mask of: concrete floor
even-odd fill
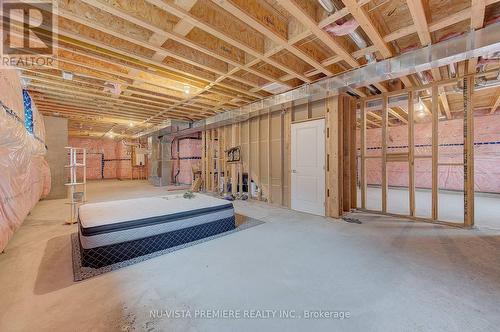
[[[354,224],[273,207],[257,202],[235,202],[237,212],[263,220],[265,224],[232,234],[77,283],[72,280],[69,234],[76,231],[76,226],[63,226],[69,210],[62,200],[40,202],[9,244],[5,254],[0,255],[0,331],[310,331],[497,331],[500,324],[500,232],[461,229],[399,220],[389,217],[357,214],[364,224]],[[150,310],[187,310],[195,316],[195,310],[294,310],[297,316],[308,310],[350,311],[350,319],[221,319],[151,318]],[[165,194],[164,189],[151,187],[146,182],[107,181],[89,184],[89,200],[97,201]]]
[[[475,193],[475,226],[478,228],[500,230],[500,194],[479,193]],[[463,207],[464,197],[463,192],[440,190],[438,193],[438,205],[439,220],[459,223],[463,223],[464,215],[464,211]],[[389,188],[387,196],[388,212],[396,214],[409,215],[409,193],[408,188]],[[417,189],[415,193],[416,216],[426,218],[431,218],[432,204],[432,195],[431,190],[423,189]],[[377,211],[381,210],[381,187],[367,187],[367,209]],[[358,202],[361,201],[361,193],[358,189]]]

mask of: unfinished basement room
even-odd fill
[[[500,0],[0,0],[1,26],[0,77],[0,332],[35,331],[249,331],[415,331],[500,332]]]

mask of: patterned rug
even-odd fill
[[[72,251],[73,269],[74,281],[80,281],[131,265],[181,249],[218,238],[229,234],[250,228],[264,223],[264,222],[256,219],[245,217],[240,215],[236,215],[236,223],[237,227],[233,230],[208,237],[173,247],[158,251],[145,255],[109,265],[99,268],[95,268],[83,267],[81,263],[80,249],[78,235],[77,233],[71,234]]]

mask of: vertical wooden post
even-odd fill
[[[247,155],[247,170],[248,174],[247,181],[248,197],[251,197],[251,184],[252,182],[251,167],[251,120],[250,117],[247,121],[248,136],[247,139],[248,146]]]
[[[211,167],[212,171],[211,182],[211,191],[215,193],[216,187],[216,181],[217,177],[216,177],[215,173],[217,169],[217,163],[215,157],[216,156],[215,151],[215,129],[212,129],[211,132]]]
[[[291,121],[293,110],[293,103],[291,103],[289,109],[285,115],[285,139],[284,137],[285,145],[285,157],[287,161],[287,167],[285,170],[285,175],[287,179],[287,183],[286,202],[286,206],[290,208],[291,206]]]
[[[220,185],[222,177],[223,159],[224,154],[223,152],[222,145],[222,141],[221,128],[220,126],[217,130],[218,144],[218,174],[217,178],[216,191],[220,193]]]
[[[311,98],[309,95],[307,103],[307,118],[310,119],[312,118],[312,105]]]
[[[357,152],[356,145],[356,137],[357,139],[356,130],[357,126],[356,101],[353,97],[347,97],[349,100],[350,110],[350,138],[351,142],[350,149],[350,165],[351,181],[350,185],[351,187],[350,191],[351,195],[350,201],[352,210],[357,208],[357,179],[356,175],[357,173],[356,156]]]
[[[238,175],[239,191],[240,196],[243,192],[243,156],[241,155],[242,149],[242,124],[240,121],[238,124],[238,131],[239,129],[238,138],[238,144],[240,147],[240,162],[236,165],[238,165]]]
[[[415,149],[414,140],[414,92],[410,91],[408,94],[408,145],[409,149],[408,153],[409,181],[409,198],[410,216],[415,216],[415,162],[415,158],[414,147]]]
[[[271,109],[268,109],[267,121],[268,129],[268,139],[267,143],[268,155],[267,170],[268,168],[268,193],[267,197],[268,203],[272,203],[272,176],[271,161],[272,157],[271,146]]]
[[[223,185],[223,195],[227,194],[227,190],[228,172],[228,167],[226,157],[227,143],[227,139],[226,126],[224,126],[220,129],[222,129],[223,135],[222,133],[223,139],[222,151],[223,157],[223,168],[224,172]]]
[[[284,168],[285,153],[284,144],[284,115],[287,109],[283,108],[280,113],[280,195],[280,204],[285,207],[284,198],[284,175],[285,173]]]
[[[237,183],[238,179],[237,172],[237,164],[233,162],[232,164],[231,162],[231,192],[233,195],[236,194],[237,190]],[[232,124],[231,127],[231,148],[236,146],[236,132],[237,128],[236,124]]]
[[[342,207],[344,212],[349,212],[351,207],[351,170],[350,166],[351,156],[351,124],[350,105],[348,97],[344,96],[339,97],[341,102],[341,106],[339,109],[339,113],[342,114],[342,174],[343,172],[342,181]]]
[[[438,137],[438,129],[439,113],[438,106],[438,87],[436,83],[432,87],[432,219],[437,221],[438,217],[438,185],[439,187],[438,178],[438,162],[439,158],[438,153],[439,153],[438,146],[439,142]]]
[[[213,148],[212,135],[212,130],[207,130],[207,182],[207,191],[211,191],[212,189],[213,167],[212,146]]]
[[[464,227],[474,227],[474,113],[473,100],[474,80],[474,76],[468,76],[463,79],[463,85],[464,89],[463,93],[464,103],[464,180]]]
[[[261,119],[260,114],[260,110],[259,113],[257,117],[257,158],[258,156],[257,165],[257,185],[259,189],[258,198],[260,201],[262,198],[262,191],[261,162],[261,155],[260,150],[261,152],[260,144],[261,146],[260,135],[260,123]]]
[[[201,178],[203,183],[202,188],[205,189],[206,189],[206,134],[204,130],[202,132],[202,159],[201,163],[202,171]]]
[[[367,186],[366,171],[366,118],[365,105],[366,103],[364,99],[361,99],[360,104],[361,129],[360,136],[360,161],[361,165],[360,174],[361,205],[361,209],[366,209]]]
[[[341,150],[341,140],[342,132],[340,124],[339,96],[327,96],[326,113],[326,170],[326,201],[325,214],[330,217],[339,218],[342,216],[342,203],[341,198],[342,192],[341,177],[342,179]]]
[[[384,95],[382,105],[382,179],[381,183],[382,189],[382,212],[385,213],[387,212],[387,195],[388,191],[387,170],[387,139],[388,117],[388,108],[387,110],[388,99],[387,95]]]

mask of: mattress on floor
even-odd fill
[[[81,206],[79,210],[79,235],[82,257],[82,265],[86,266],[97,267],[108,265],[121,261],[228,231],[235,228],[234,208],[231,202],[196,193],[194,198],[186,199],[179,195],[171,195],[163,197],[154,197],[86,204]]]

